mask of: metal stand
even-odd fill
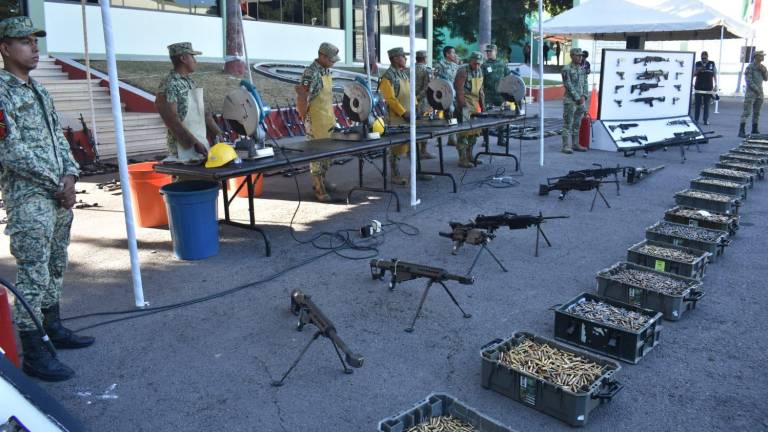
[[[363,175],[365,156],[361,154],[357,154],[359,172],[358,176],[359,182],[359,186],[350,189],[347,195],[347,204],[350,204],[352,194],[356,191],[363,191],[377,193],[383,193],[390,194],[395,198],[397,212],[400,212],[400,201],[396,192],[389,189],[388,182],[388,162],[387,157],[388,149],[386,148],[381,149],[382,155],[382,169],[381,171],[383,179],[383,188],[373,188],[364,186],[363,179]]]
[[[439,161],[439,172],[427,171],[423,171],[421,165],[421,159],[420,154],[417,150],[417,174],[431,175],[436,176],[442,176],[447,177],[451,180],[453,189],[453,193],[457,193],[457,184],[453,175],[444,171],[444,159],[442,137],[438,137],[437,140],[438,155]]]
[[[503,129],[503,133],[498,138],[499,142],[503,140],[503,145],[505,149],[504,153],[490,151],[489,134],[488,129],[483,129],[482,133],[483,137],[483,146],[484,150],[477,153],[473,158],[473,162],[477,165],[478,159],[481,155],[497,156],[504,157],[510,157],[514,159],[515,163],[515,171],[519,171],[519,158],[509,152],[509,138],[510,124],[508,123],[503,126],[499,127],[499,129]]]
[[[270,384],[273,386],[278,387],[282,386],[285,380],[292,371],[298,364],[314,341],[318,339],[321,336],[325,336],[322,331],[317,331],[308,343],[300,353],[299,355],[289,368],[283,375],[279,381],[274,381]],[[347,367],[336,344],[331,340],[331,343],[336,353],[343,368],[345,374],[352,374],[353,370]]]
[[[592,202],[590,209],[590,213],[593,210],[597,196],[599,195],[608,208],[611,208],[606,198],[602,192],[601,193],[600,188],[598,185],[595,189],[595,193]]]
[[[486,251],[496,262],[499,265],[503,272],[509,272],[505,267],[500,260],[492,251],[487,245],[487,243],[482,243],[480,248],[475,257],[472,264],[467,272],[467,275],[471,275],[472,271],[477,263],[483,251]]]
[[[454,304],[457,306],[462,313],[464,318],[471,318],[471,314],[466,313],[462,308],[452,293],[443,282],[435,279],[430,279],[426,286],[424,290],[418,307],[410,326],[405,329],[406,332],[410,333],[414,331],[414,326],[417,319],[421,311],[424,304],[429,291],[431,287],[435,282],[441,285],[449,296]]]
[[[265,243],[265,254],[267,257],[271,256],[271,244],[265,232],[255,224],[254,193],[254,186],[256,181],[263,176],[261,173],[255,173],[256,178],[254,182],[253,174],[247,175],[245,181],[241,183],[234,193],[231,199],[228,194],[228,180],[222,180],[222,187],[224,206],[225,219],[219,222],[221,223],[258,232],[262,237]],[[232,221],[230,217],[230,206],[239,192],[241,191],[243,186],[247,187],[248,194],[249,214],[249,224]]]

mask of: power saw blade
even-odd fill
[[[453,111],[454,106],[455,92],[452,84],[447,80],[439,78],[435,78],[428,83],[427,90],[427,98],[429,103],[434,109],[442,111]]]
[[[367,121],[373,109],[373,97],[369,90],[362,84],[357,82],[351,82],[345,86],[342,107],[352,121],[359,122]]]
[[[507,101],[514,101],[518,102],[522,101],[525,95],[526,87],[522,78],[514,74],[510,74],[502,78],[497,85],[496,91]]]

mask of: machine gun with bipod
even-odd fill
[[[461,307],[453,294],[445,284],[446,281],[453,280],[465,285],[470,285],[474,283],[474,278],[470,276],[465,276],[452,274],[440,268],[425,266],[417,264],[400,261],[396,259],[390,260],[385,260],[371,259],[370,266],[371,275],[374,280],[383,280],[387,270],[391,273],[389,285],[389,290],[394,290],[397,283],[420,278],[427,278],[428,282],[423,293],[418,307],[410,326],[405,329],[406,332],[413,332],[415,323],[421,311],[429,291],[433,284],[437,283],[441,285],[454,303],[462,313],[464,318],[470,318],[471,314],[466,313]]]
[[[636,184],[636,183],[652,174],[665,168],[665,165],[661,165],[653,168],[639,167],[627,167],[626,170],[627,183],[630,184]]]
[[[477,253],[467,273],[471,274],[483,251],[487,251],[505,273],[508,271],[497,256],[491,250],[488,245],[495,235],[487,230],[478,227],[477,228],[471,220],[470,223],[450,222],[451,232],[447,233],[442,231],[438,233],[441,237],[450,238],[453,242],[452,254],[456,255],[459,249],[465,244],[480,246],[480,250]]]
[[[547,220],[569,218],[569,216],[552,216],[544,217],[541,212],[537,215],[521,215],[509,212],[505,212],[502,214],[489,216],[483,215],[479,215],[475,217],[473,224],[476,228],[484,229],[493,234],[499,228],[505,226],[511,230],[526,229],[536,225],[537,233],[535,251],[535,256],[538,257],[539,243],[539,237],[542,236],[550,248],[552,246],[540,225]]]
[[[601,191],[600,188],[604,181],[593,178],[589,178],[580,176],[562,176],[564,177],[547,178],[547,184],[540,184],[539,193],[540,196],[546,196],[550,192],[555,190],[560,191],[559,200],[564,200],[569,191],[589,191],[594,189],[595,193],[590,208],[590,213],[593,209],[598,194],[609,209],[611,208],[607,200]],[[612,183],[615,181],[608,181]]]
[[[634,155],[637,150],[642,150],[646,153],[661,149],[665,151],[670,147],[680,147],[681,163],[683,163],[687,160],[685,151],[687,146],[696,145],[699,152],[702,152],[698,144],[707,143],[710,139],[721,138],[721,135],[707,137],[715,132],[701,132],[695,131],[676,132],[673,137],[668,138],[658,141],[645,144],[641,146],[621,149],[626,157]]]
[[[339,359],[343,367],[345,373],[350,374],[354,372],[347,365],[353,368],[359,368],[363,366],[364,358],[360,355],[352,352],[338,335],[335,327],[332,322],[311,299],[311,297],[298,290],[294,290],[291,294],[291,312],[298,317],[297,330],[300,331],[308,324],[314,325],[317,329],[311,340],[300,353],[298,357],[285,373],[279,381],[273,381],[271,385],[279,387],[283,385],[284,381],[299,362],[307,351],[313,342],[322,336],[330,340]],[[341,352],[346,355],[342,360]]]

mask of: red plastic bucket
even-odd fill
[[[172,182],[172,176],[166,174],[156,173],[153,168],[158,162],[145,162],[141,163],[128,165],[129,180],[132,193],[132,200],[136,222],[139,226],[147,228],[168,225],[168,220],[165,203],[160,193],[160,188]]]

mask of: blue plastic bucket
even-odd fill
[[[196,180],[172,183],[161,187],[160,192],[164,197],[175,254],[181,260],[197,260],[206,258],[218,254],[219,246],[217,208],[217,200],[219,187],[217,183]]]

